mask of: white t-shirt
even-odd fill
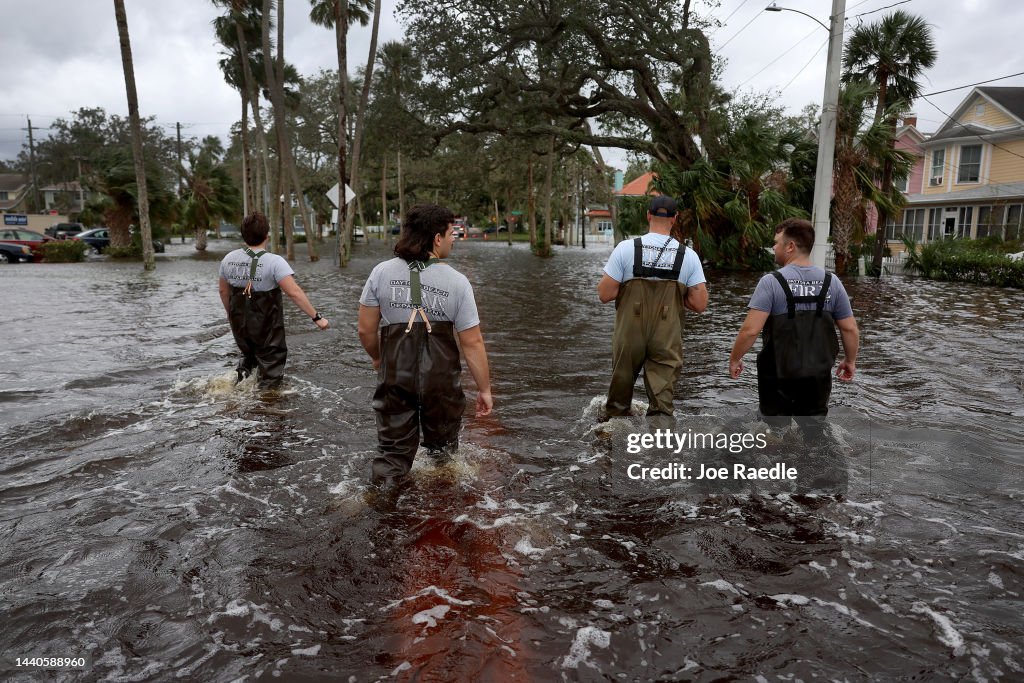
[[[668,236],[654,233],[647,233],[641,237],[643,247],[642,254],[644,266],[672,269],[680,245],[677,241]],[[633,238],[620,242],[613,251],[604,269],[605,273],[620,283],[633,279],[634,251]],[[693,249],[687,247],[678,280],[689,287],[706,282],[701,263],[699,258]],[[657,257],[657,264],[653,263]]]

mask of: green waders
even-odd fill
[[[466,401],[461,385],[461,364],[454,326],[451,322],[429,321],[423,307],[419,273],[437,260],[431,258],[430,262],[410,262],[410,296],[413,307],[408,324],[394,324],[383,326],[380,331],[381,359],[378,384],[372,403],[377,418],[379,453],[372,463],[372,483],[385,486],[405,476],[411,469],[422,433],[423,444],[429,451],[448,454],[457,449],[459,432]]]
[[[281,289],[277,287],[268,291],[252,291],[252,282],[255,277],[258,260],[265,253],[244,249],[251,259],[249,283],[244,288],[232,286],[229,302],[229,321],[233,336],[242,355],[237,367],[240,380],[258,368],[260,381],[263,386],[277,385],[283,378],[287,352]]]
[[[634,242],[634,277],[621,285],[616,302],[616,317],[613,335],[613,362],[612,377],[605,412],[610,417],[629,415],[636,380],[642,369],[649,405],[648,414],[673,414],[673,389],[682,366],[681,319],[686,286],[678,281],[686,246],[680,245],[672,268],[659,268],[642,265],[642,244],[639,237]],[[653,262],[657,264],[660,252]],[[662,250],[670,244],[668,240]]]

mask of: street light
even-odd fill
[[[764,10],[772,12],[790,11],[809,17],[830,32],[827,63],[819,138],[819,142],[812,215],[815,233],[815,241],[811,254],[811,264],[824,268],[830,230],[830,210],[836,128],[845,8],[845,0],[832,0],[831,29],[814,17],[802,11],[779,6],[774,2]]]

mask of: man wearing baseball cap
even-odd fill
[[[709,300],[700,259],[696,253],[669,236],[677,211],[676,200],[660,194],[651,200],[647,214],[649,232],[643,236],[619,242],[604,268],[604,274],[597,287],[601,303],[616,302],[616,317],[613,335],[613,361],[612,378],[604,413],[609,417],[631,415],[633,387],[642,369],[649,405],[647,415],[663,414],[672,415],[673,388],[682,366],[682,312],[684,308],[700,313],[706,309]]]

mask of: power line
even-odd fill
[[[815,28],[800,40],[795,43],[788,49],[777,57],[756,73],[736,86],[736,88],[741,87],[751,80],[755,78],[777,62],[788,54],[802,43],[812,36],[818,29]]]
[[[827,38],[812,55],[808,61],[780,91],[780,94],[786,90],[809,66],[829,41],[829,38]]]
[[[945,116],[955,125],[966,131],[971,136],[976,137],[983,142],[987,143],[1010,154],[1019,158],[1024,159],[1024,155],[1018,153],[985,139],[983,136],[970,130],[963,124],[958,121],[954,121],[951,115],[947,113],[932,102],[927,96],[923,96],[923,99]]]
[[[758,12],[740,29],[731,37],[716,50],[716,53],[720,53],[721,50],[739,35],[757,19],[762,13]]]
[[[866,12],[861,13],[854,16],[853,18],[864,16],[895,7],[909,2],[912,0],[900,0],[902,1],[890,5]]]
[[[1024,72],[1020,72],[1008,75],[970,84],[939,91],[928,93],[924,95],[920,97],[925,97],[937,95],[955,91],[993,82],[1024,75]]]
[[[725,19],[722,23],[723,28],[733,16],[750,0],[743,0]]]

